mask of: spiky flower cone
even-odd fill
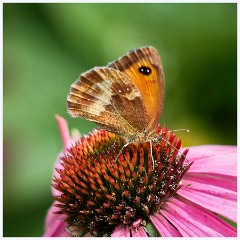
[[[61,159],[63,169],[58,169],[59,177],[54,178],[54,188],[60,191],[61,195],[53,197],[60,203],[55,205],[60,209],[57,213],[65,215],[68,226],[68,230],[72,236],[82,236],[85,232],[90,232],[92,236],[109,236],[119,224],[123,224],[131,228],[137,228],[140,224],[144,226],[149,222],[149,216],[155,212],[158,212],[167,200],[173,196],[181,186],[180,182],[183,176],[192,164],[184,163],[187,154],[187,150],[182,153],[179,150],[181,146],[181,142],[172,131],[171,133],[164,125],[161,129],[160,126],[155,130],[161,137],[157,143],[152,142],[148,142],[136,144],[130,144],[123,148],[125,143],[124,140],[104,130],[95,131],[83,138],[67,151]]]

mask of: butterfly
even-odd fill
[[[96,67],[80,75],[79,79],[70,86],[70,93],[67,98],[67,106],[69,114],[73,117],[80,117],[95,122],[99,127],[124,138],[127,143],[136,143],[150,141],[156,137],[155,131],[163,110],[165,90],[165,83],[163,69],[161,60],[157,51],[154,47],[148,46],[129,51],[125,55],[110,63],[105,67]]]

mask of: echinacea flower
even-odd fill
[[[237,230],[221,218],[225,217],[233,222],[237,220],[237,195],[236,146],[198,146],[187,149],[181,149],[181,141],[170,131],[164,126],[158,127],[156,131],[163,138],[157,143],[148,143],[130,144],[124,147],[124,140],[104,130],[96,130],[74,143],[69,135],[67,123],[64,119],[58,116],[57,120],[64,144],[64,151],[61,155],[55,169],[52,190],[55,201],[47,213],[44,236],[52,237],[85,236],[140,237],[154,236],[173,237],[237,237]]]

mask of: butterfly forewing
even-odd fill
[[[143,99],[144,104],[147,111],[148,123],[147,129],[150,135],[154,131],[157,124],[162,113],[165,91],[165,86],[164,77],[161,60],[156,49],[152,47],[143,47],[129,52],[124,56],[109,64],[108,66],[119,70],[128,76],[136,86],[138,88]],[[145,69],[149,69],[150,72],[142,73],[140,69]]]
[[[84,118],[95,122],[102,128],[120,135],[128,139],[143,132],[147,128],[149,120],[148,119],[145,105],[144,105],[142,97],[138,89],[129,77],[117,69],[113,69],[105,67],[100,68],[95,68],[81,75],[79,80],[71,85],[70,93],[67,98],[68,110],[71,116]]]

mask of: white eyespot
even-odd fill
[[[129,91],[129,88],[125,89],[128,91]]]
[[[119,90],[117,91],[120,93],[123,91]]]

